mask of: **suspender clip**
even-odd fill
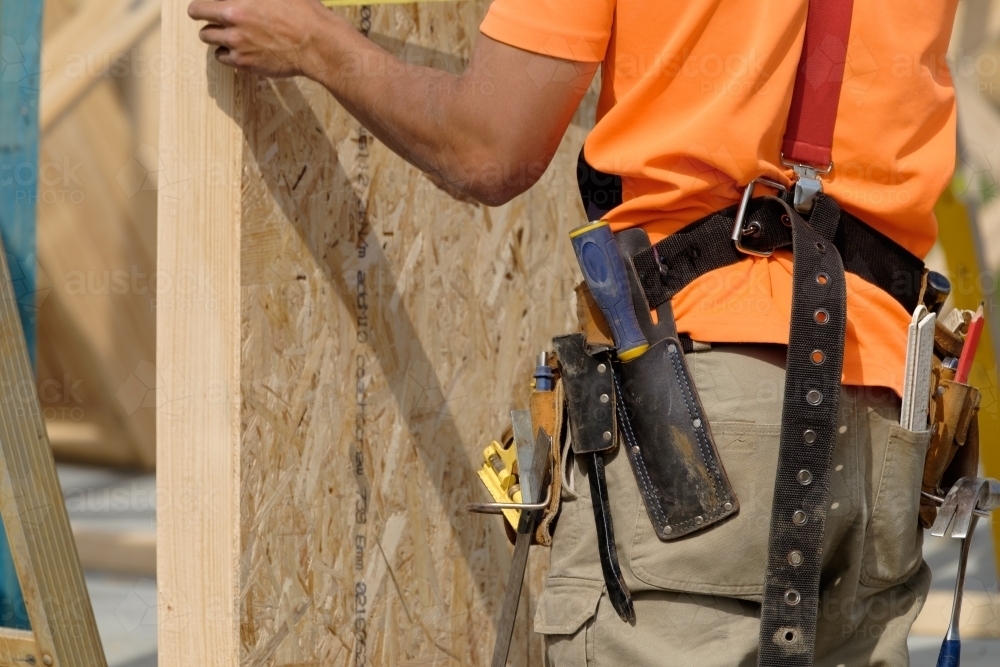
[[[799,213],[806,214],[810,212],[816,195],[822,191],[822,184],[818,176],[830,173],[834,167],[832,162],[824,169],[805,164],[786,161],[782,152],[781,161],[784,166],[791,167],[797,176],[794,186],[794,198],[793,205]]]

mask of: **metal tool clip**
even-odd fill
[[[745,189],[737,211],[731,236],[738,250],[746,254],[762,257],[769,257],[774,250],[759,251],[748,248],[742,245],[742,237],[746,235],[757,236],[761,231],[759,223],[752,222],[744,229],[744,222],[749,204],[757,184],[759,183],[786,193],[786,187],[765,177],[758,177],[749,182]]]

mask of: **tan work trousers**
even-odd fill
[[[661,542],[653,531],[626,457],[618,449],[607,457],[606,471],[620,565],[635,602],[635,625],[623,623],[611,606],[604,589],[586,467],[574,462],[576,499],[565,498],[552,545],[550,573],[534,619],[535,631],[546,636],[547,660],[554,667],[654,666],[661,667],[749,667],[756,665],[760,606],[766,562],[768,530],[778,452],[784,377],[785,347],[760,345],[714,345],[711,350],[687,355],[725,469],[741,504],[738,516],[697,534],[671,542]],[[913,433],[898,426],[899,398],[884,388],[844,387],[840,401],[840,427],[834,453],[831,506],[827,517],[815,664],[819,667],[905,666],[909,663],[906,638],[930,587],[930,573],[921,556],[922,533],[918,528],[919,488],[929,433]]]

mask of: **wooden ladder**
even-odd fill
[[[29,358],[5,251],[0,242],[0,509],[30,624],[30,630],[0,628],[0,667],[107,667],[56,471],[36,390],[34,374]]]

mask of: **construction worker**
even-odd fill
[[[616,233],[639,227],[648,235],[631,242],[628,257],[654,257],[638,281],[658,321],[672,317],[686,358],[679,371],[697,390],[688,399],[695,418],[693,465],[713,471],[709,499],[675,498],[677,512],[713,510],[690,518],[690,534],[673,540],[671,516],[654,517],[657,480],[641,476],[643,441],[620,446],[606,457],[606,479],[624,590],[634,606],[634,619],[621,621],[602,567],[585,464],[575,462],[575,493],[566,494],[552,545],[551,569],[533,626],[546,637],[548,660],[557,667],[600,665],[908,665],[906,638],[931,585],[918,526],[919,491],[929,435],[899,426],[908,325],[918,297],[921,263],[938,233],[932,207],[950,179],[955,161],[956,109],[945,57],[956,0],[916,6],[903,0],[651,3],[640,0],[496,0],[490,7],[468,66],[460,76],[402,63],[315,0],[195,0],[188,10],[221,63],[270,77],[305,76],[316,80],[379,139],[444,187],[490,206],[501,205],[533,186],[548,165],[599,65],[602,83],[596,123],[581,154],[581,183],[589,218],[608,220]],[[714,226],[724,234],[677,246],[676,257],[664,258],[665,241]],[[763,177],[788,190],[785,194],[759,180],[746,216],[733,208],[753,180]],[[811,126],[829,127],[831,146],[811,145],[807,132]],[[810,385],[812,366],[795,356],[804,349],[824,386]],[[817,106],[809,97],[832,86],[835,95]],[[808,261],[821,268],[805,276],[794,269]],[[807,22],[817,37],[805,48]],[[735,220],[736,250],[727,234]]]

